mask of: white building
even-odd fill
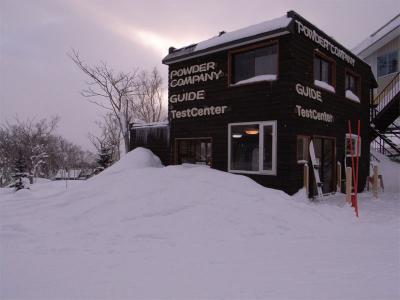
[[[379,85],[378,89],[375,91],[375,95],[378,95],[393,79],[399,72],[400,44],[400,13],[376,31],[369,36],[354,48],[352,51],[365,61],[370,65]]]

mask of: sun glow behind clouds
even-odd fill
[[[164,56],[168,54],[169,47],[174,46],[182,46],[190,44],[190,42],[182,40],[180,41],[168,38],[147,30],[139,29],[129,25],[118,24],[114,28],[117,33],[126,38],[136,43],[140,43],[146,47],[150,48]]]
[[[153,32],[148,31],[135,28],[131,26],[124,26],[122,27],[126,27],[123,30],[119,29],[119,32],[122,36],[135,43],[138,43],[148,48],[150,48],[163,56],[165,56],[168,52],[168,48],[177,43],[174,41],[159,35]],[[122,26],[119,26],[121,28]]]
[[[172,46],[177,47],[187,46],[195,41],[201,40],[202,38],[191,35],[191,39],[185,38],[172,38],[169,36],[163,35],[154,30],[144,29],[143,26],[138,26],[120,18],[103,9],[101,6],[89,5],[86,2],[77,0],[71,0],[71,2],[75,3],[74,7],[79,9],[80,12],[84,11],[88,12],[84,15],[90,17],[113,33],[131,41],[131,42],[139,44],[151,49],[160,55],[164,56],[168,54],[168,48]]]

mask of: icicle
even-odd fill
[[[135,143],[138,144],[142,144],[146,145],[148,143],[149,139],[149,138],[153,138],[154,140],[166,142],[164,143],[168,144],[169,142],[169,128],[168,124],[160,123],[160,124],[153,125],[155,124],[148,125],[144,125],[140,127],[133,127],[133,129],[135,133]]]

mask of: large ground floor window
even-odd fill
[[[228,125],[228,171],[231,172],[257,174],[276,175],[276,146],[277,142],[276,121],[265,121],[261,122],[233,123]]]

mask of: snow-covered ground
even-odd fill
[[[33,185],[30,191],[24,190],[15,193],[9,189],[0,189],[0,299],[342,299],[400,299],[400,244],[399,165],[382,159],[382,172],[385,179],[386,191],[375,200],[368,191],[360,195],[360,218],[356,220],[353,209],[345,203],[344,195],[338,194],[318,203],[311,203],[301,195],[290,197],[282,192],[261,187],[246,177],[213,170],[206,167],[189,165],[162,167],[158,159],[144,149],[138,149],[123,157],[121,161],[95,177],[85,182],[50,182],[41,182]]]

